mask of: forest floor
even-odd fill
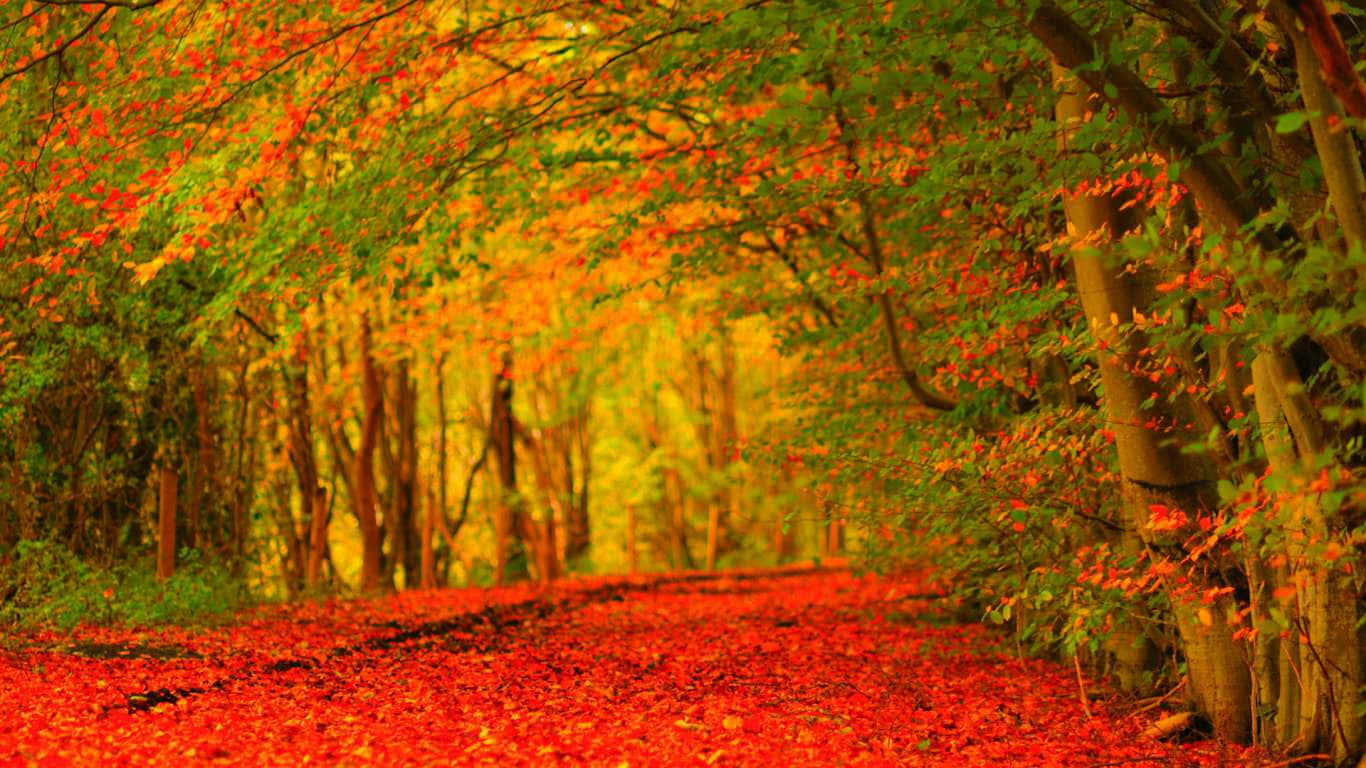
[[[1184,766],[1257,765],[1257,755],[1210,741],[1172,744],[1142,738],[1139,733],[1162,712],[1131,714],[1135,706],[1087,680],[1093,700],[1084,712],[1075,670],[1053,662],[1019,658],[986,626],[952,622],[939,599],[919,593],[915,580],[857,578],[846,572],[809,569],[566,582],[544,595],[527,588],[409,592],[374,600],[330,601],[257,609],[220,628],[133,631],[87,626],[70,635],[34,636],[27,649],[0,657],[0,765],[601,765],[605,766],[686,765]]]

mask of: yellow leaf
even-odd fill
[[[139,264],[133,266],[135,277],[139,285],[144,285],[148,282],[165,266],[166,262],[163,257],[158,256],[145,263]]]

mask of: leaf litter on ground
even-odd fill
[[[925,593],[922,579],[857,577],[841,569],[782,570],[562,581],[549,591],[530,587],[413,591],[375,599],[314,602],[247,611],[225,627],[140,630],[82,625],[71,636],[35,635],[26,650],[0,657],[0,684],[10,695],[0,722],[0,765],[576,765],[633,766],[713,765],[1010,766],[1255,765],[1261,758],[1252,751],[1211,741],[1167,744],[1140,735],[1164,710],[1129,717],[1120,698],[1102,697],[1084,710],[1076,677],[1066,664],[1017,657],[983,624],[944,621],[941,601]]]

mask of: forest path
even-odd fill
[[[194,631],[174,628],[142,633],[92,628],[0,660],[0,683],[10,695],[0,720],[0,764],[157,765],[236,764],[267,765],[696,765],[1175,766],[1256,764],[1251,755],[1212,742],[1173,746],[1137,736],[1155,713],[1125,718],[1121,704],[1094,700],[1083,713],[1075,672],[1052,662],[1015,658],[986,627],[948,622],[911,580],[859,579],[846,572],[810,569],[571,582],[544,596],[522,589],[411,592],[377,600],[325,602],[263,609],[226,628]]]

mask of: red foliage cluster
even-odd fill
[[[0,676],[8,700],[0,715],[0,764],[68,765],[331,764],[855,765],[1066,766],[1248,764],[1249,754],[1211,742],[1172,746],[1137,736],[1154,713],[1125,718],[1120,705],[1096,701],[1084,714],[1074,672],[1049,662],[1015,658],[984,626],[943,621],[938,598],[918,594],[915,581],[859,579],[844,573],[805,571],[573,582],[542,596],[523,589],[414,592],[372,601],[329,602],[258,611],[221,630],[131,632],[91,628],[4,659]]]

